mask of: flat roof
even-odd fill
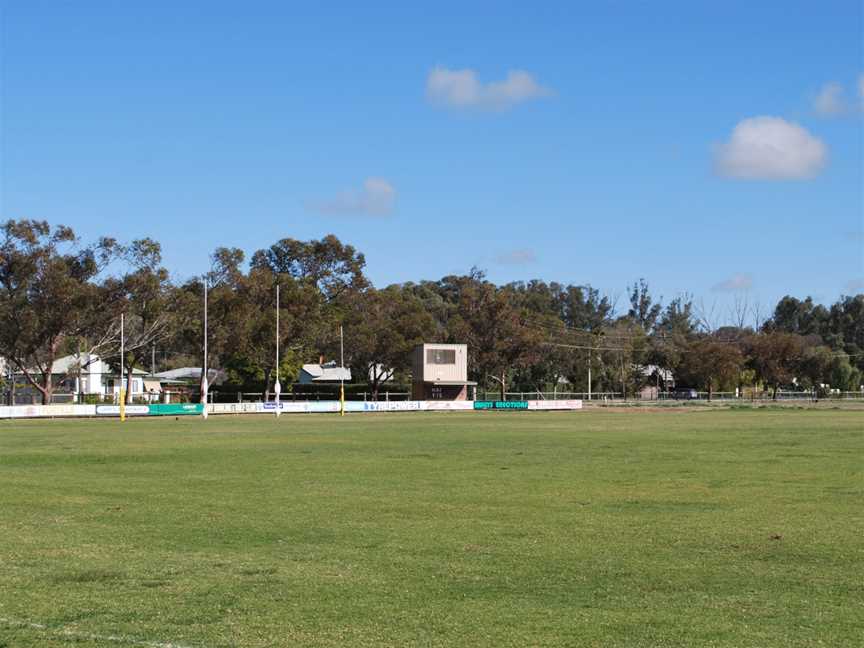
[[[454,349],[468,346],[464,343],[421,343],[423,344],[419,344],[414,348],[422,347],[424,348],[431,347],[449,349]]]

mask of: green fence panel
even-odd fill
[[[203,404],[178,403],[180,404],[157,404],[149,405],[149,415],[153,416],[170,415],[200,415],[203,411]]]

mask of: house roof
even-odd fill
[[[57,359],[52,363],[51,373],[54,375],[63,375],[74,373],[77,367],[83,369],[85,373],[89,373],[92,368],[92,365],[100,361],[100,357],[94,354],[71,354]],[[103,369],[101,373],[111,375],[118,375],[120,372],[109,367],[107,371]],[[132,375],[146,375],[148,372],[139,368],[133,368]],[[37,369],[31,367],[30,372],[37,372]]]
[[[202,367],[182,367],[153,374],[154,378],[167,381],[181,381],[200,380],[202,373]],[[210,368],[208,371],[208,381],[214,384],[225,379],[224,372]]]
[[[309,376],[312,382],[326,382],[351,381],[351,372],[349,368],[339,367],[333,362],[322,364],[304,364],[300,370],[304,372]]]
[[[161,384],[159,380],[154,380],[145,378],[143,382],[144,382],[144,391],[150,391],[161,392],[162,390]]]
[[[51,371],[52,374],[65,374],[80,366],[84,368],[93,363],[99,360],[98,356],[87,354],[80,355],[76,354],[72,354],[60,358],[54,361]]]
[[[660,367],[656,365],[646,365],[642,367],[642,375],[648,377],[652,376],[656,373],[659,377],[661,379],[665,381],[672,381],[674,377],[671,370]]]

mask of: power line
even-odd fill
[[[569,327],[565,322],[560,322],[560,325],[550,322],[539,321],[535,318],[531,317],[523,320],[523,326],[544,332],[586,337],[599,342],[608,342],[614,344],[620,344],[630,340],[643,340],[647,342],[658,339],[678,343],[680,339],[670,334],[655,332],[651,333],[635,334],[620,333],[612,331],[604,331],[597,333]],[[545,345],[558,346],[578,349],[623,351],[632,350],[622,347],[604,347],[592,345],[572,345],[544,342]],[[709,341],[722,344],[739,345],[746,340],[742,338],[720,338],[709,335],[705,339]],[[864,352],[850,353],[840,350],[831,350],[828,355],[835,357],[845,356],[851,358],[864,356]],[[686,346],[687,340],[682,344],[677,345],[681,348]],[[829,346],[825,344],[820,346]]]
[[[541,344],[548,346],[562,347],[563,348],[580,349],[592,351],[627,351],[628,349],[617,347],[609,347],[587,346],[565,344],[550,342],[544,342]]]

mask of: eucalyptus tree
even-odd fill
[[[160,243],[145,237],[124,248],[123,259],[127,265],[127,271],[119,276],[106,282],[110,290],[119,296],[118,307],[125,315],[124,327],[123,366],[126,372],[126,384],[131,386],[135,366],[145,365],[155,352],[155,347],[165,341],[171,334],[176,319],[175,294],[171,289],[168,270],[161,265],[162,260]],[[125,392],[126,403],[132,402],[132,390],[128,388]],[[119,352],[109,357],[118,365]]]
[[[428,341],[435,333],[435,321],[412,291],[395,285],[379,290],[372,288],[354,293],[347,305],[344,323],[346,361],[355,372],[355,380],[361,377],[368,382],[373,400],[377,400],[382,384],[400,374],[408,373],[411,362],[411,351],[418,344]]]
[[[8,220],[0,226],[0,353],[40,393],[43,404],[50,403],[55,387],[77,368],[74,362],[55,375],[55,362],[63,352],[77,348],[84,358],[114,344],[118,331],[111,305],[111,295],[106,293],[98,281],[100,274],[119,250],[116,240],[105,237],[90,245],[82,245],[71,228],[60,225],[52,228],[46,221],[24,220]]]

